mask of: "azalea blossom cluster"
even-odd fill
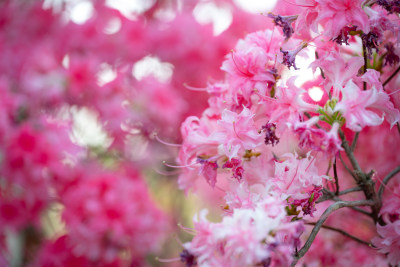
[[[195,114],[204,108],[205,97],[189,107],[188,101],[195,93],[183,85],[199,86],[210,76],[223,77],[218,71],[219,63],[240,33],[249,29],[256,29],[258,22],[245,19],[251,17],[237,9],[234,26],[223,35],[214,37],[212,26],[199,24],[191,13],[197,3],[189,0],[179,11],[174,1],[156,1],[144,11],[125,14],[106,1],[32,1],[8,0],[0,3],[0,154],[0,266],[147,266],[147,256],[160,250],[163,242],[171,230],[172,219],[161,209],[150,192],[147,174],[154,169],[163,170],[155,165],[163,159],[174,157],[175,150],[165,146],[159,136],[177,142],[179,125],[188,113]],[[72,14],[79,4],[90,8],[91,14],[82,20],[76,20]],[[162,72],[152,69],[146,73],[140,65],[152,63]],[[84,137],[89,128],[100,128],[95,136]],[[82,115],[89,114],[83,125],[78,124]],[[195,76],[188,76],[198,69],[203,69]],[[176,12],[172,18],[167,16],[168,11]],[[196,43],[205,43],[200,48]]]
[[[142,10],[128,12],[115,1],[98,0],[58,1],[4,0],[0,5],[0,266],[139,266],[176,264],[189,266],[400,266],[400,125],[400,77],[400,41],[399,0],[308,0],[278,1],[272,12],[256,15],[241,11],[231,0],[165,0],[143,1]],[[186,194],[197,193],[204,209],[195,213],[192,226],[181,224],[180,206],[168,214],[155,199],[163,178]],[[199,23],[199,14],[204,5],[231,14],[230,26],[217,35],[214,25]],[[180,258],[156,260],[152,255],[179,253],[170,247],[172,242],[180,246]],[[85,18],[76,18],[73,13],[81,5],[90,11]],[[178,229],[179,240],[163,242]],[[84,137],[89,128],[100,128],[94,136]],[[91,117],[78,124],[84,114]],[[178,172],[177,185],[172,176]]]
[[[399,41],[400,34],[398,1],[298,0],[293,2],[279,1],[274,11],[266,15],[273,23],[266,29],[251,33],[240,39],[222,63],[221,69],[226,75],[221,81],[210,81],[205,90],[209,93],[208,106],[200,117],[189,116],[181,126],[182,144],[177,161],[183,170],[178,180],[181,190],[203,193],[207,190],[217,195],[221,212],[220,222],[209,221],[203,212],[188,231],[195,236],[185,244],[179,259],[188,266],[314,266],[400,266],[399,190],[400,158],[398,152],[400,141],[399,81],[398,77],[400,58]],[[311,75],[304,75],[306,69],[311,70]]]

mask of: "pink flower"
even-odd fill
[[[261,264],[264,262],[278,262],[283,266],[290,265],[292,260],[291,256],[294,250],[299,244],[299,238],[302,231],[302,222],[288,222],[283,202],[273,197],[266,197],[258,202],[253,209],[234,209],[231,216],[225,216],[220,223],[211,223],[206,220],[204,212],[200,223],[195,223],[195,229],[197,233],[191,242],[185,244],[185,248],[193,255],[197,258],[197,262],[199,266],[218,266],[223,263],[227,265],[236,267]]]
[[[353,25],[357,26],[361,30],[365,32],[369,31],[368,15],[362,9],[363,0],[339,0],[334,2],[326,0],[297,0],[297,4],[305,7],[303,11],[299,16],[297,21],[295,30],[302,33],[310,29],[316,33],[318,33],[318,24],[322,25],[324,29],[323,34],[329,38],[334,38],[338,36],[340,31],[346,26]]]
[[[159,246],[167,227],[166,217],[155,205],[148,193],[146,185],[135,171],[125,171],[127,173],[93,170],[83,180],[66,192],[61,199],[65,208],[62,215],[69,234],[69,239],[74,255],[79,256],[85,255],[89,260],[111,262],[116,259],[121,251],[128,251],[135,257],[141,257],[150,252],[156,250]]]
[[[87,258],[86,255],[82,255],[78,256],[74,255],[72,248],[69,243],[68,237],[69,236],[65,235],[60,237],[54,241],[47,241],[41,248],[33,264],[29,266],[33,267],[52,266],[68,267],[67,266],[85,267],[89,267],[94,265],[101,267],[114,267],[123,266],[122,262],[117,259],[111,262],[97,261],[94,262]]]
[[[304,122],[296,122],[293,127],[293,131],[296,133],[299,138],[299,145],[302,147],[308,147],[314,150],[324,152],[330,156],[336,155],[337,152],[344,149],[341,146],[341,141],[338,136],[338,129],[340,128],[340,124],[336,122],[333,124],[331,130],[328,132],[323,129],[318,129],[313,126],[318,122],[318,117],[314,117]]]
[[[400,120],[400,112],[396,109],[393,106],[388,95],[383,91],[379,91],[374,87],[366,91],[361,90],[351,79],[342,90],[343,95],[342,100],[337,103],[333,112],[340,111],[346,119],[346,127],[354,131],[361,131],[366,126],[375,126],[380,125],[383,121],[385,116],[392,126],[398,121]]]
[[[276,80],[275,71],[275,55],[279,50],[279,43],[285,38],[277,31],[273,32],[269,30],[257,32],[248,35],[244,40],[240,40],[236,46],[236,50],[227,55],[226,59],[223,63],[221,69],[228,73],[228,80],[233,88],[234,95],[241,93],[245,99],[249,99],[255,88],[265,95],[268,88],[274,84]]]
[[[223,141],[223,145],[224,153],[231,159],[241,154],[246,150],[250,150],[256,148],[262,141],[262,135],[260,134],[255,126],[253,118],[254,114],[248,109],[245,106],[240,114],[238,114],[226,109],[223,111],[221,119],[217,122],[222,128],[221,134],[221,138]]]
[[[43,123],[40,129],[36,129],[28,124],[22,124],[11,132],[6,144],[2,144],[1,149],[5,156],[1,163],[0,181],[2,185],[0,189],[0,223],[8,227],[16,229],[31,224],[35,225],[39,222],[40,214],[47,206],[51,201],[51,190],[57,190],[64,185],[55,179],[67,169],[62,162],[65,157],[64,153],[73,152],[75,148],[63,128],[49,123]]]
[[[318,66],[319,67],[322,68],[327,79],[326,80],[325,89],[328,93],[332,88],[333,90],[332,96],[338,98],[340,92],[347,82],[356,76],[359,70],[364,64],[363,58],[359,57],[352,57],[350,60],[346,61],[343,58],[338,52],[331,52],[327,54],[319,56],[322,58],[316,60],[310,65],[313,69],[314,72]]]
[[[294,199],[302,199],[308,196],[307,192],[315,186],[323,186],[323,179],[327,179],[327,176],[318,174],[318,169],[315,165],[315,158],[311,157],[309,152],[305,158],[299,158],[297,154],[293,154],[289,153],[282,155],[283,161],[275,163],[275,178],[271,182],[275,188],[281,195],[283,199],[285,199],[290,196]]]
[[[368,17],[362,8],[364,1],[362,0],[339,0],[334,2],[327,0],[316,0],[320,7],[319,14],[317,21],[319,22],[323,21],[324,31],[324,35],[331,37],[336,37],[339,33],[342,28],[348,25],[354,25],[359,27],[357,28],[365,32],[369,31]]]
[[[297,121],[302,112],[307,111],[317,111],[317,106],[304,101],[303,96],[306,92],[305,90],[294,85],[295,77],[291,77],[287,82],[287,86],[278,86],[275,93],[276,99],[271,106],[270,122],[278,122],[284,123],[293,121]]]
[[[387,260],[391,265],[396,266],[400,261],[400,219],[392,223],[389,223],[384,226],[377,224],[377,230],[379,237],[372,238],[372,243],[378,248],[380,253],[387,254]]]
[[[222,141],[221,135],[217,132],[220,128],[216,120],[205,117],[199,118],[194,116],[190,116],[181,124],[181,134],[183,139],[183,143],[182,147],[180,151],[178,160],[180,164],[185,165],[189,165],[197,161],[197,156],[205,156],[210,157],[216,155],[218,146]]]

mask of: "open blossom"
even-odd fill
[[[268,87],[276,82],[275,69],[275,56],[279,51],[279,43],[285,38],[277,31],[265,30],[267,31],[261,31],[250,34],[243,40],[239,40],[234,51],[230,54],[227,55],[227,59],[223,63],[221,69],[228,74],[227,78],[233,88],[232,89],[235,95],[240,92],[244,97],[245,99],[249,99],[255,88],[265,94],[267,91]]]
[[[217,123],[224,129],[220,132],[221,136],[221,140],[223,140],[223,149],[225,154],[231,159],[235,157],[244,152],[244,150],[250,150],[256,148],[262,141],[262,134],[260,134],[255,126],[253,119],[254,115],[249,108],[244,107],[241,113],[239,114],[226,109],[223,112],[221,118]]]
[[[377,232],[379,236],[374,238],[371,242],[379,249],[379,253],[388,254],[387,259],[391,265],[396,266],[400,261],[400,219],[392,223],[389,223],[384,226],[377,224]]]
[[[198,266],[220,266],[223,264],[230,266],[244,266],[261,264],[264,262],[272,262],[272,266],[286,266],[291,264],[291,255],[296,247],[299,245],[299,237],[303,230],[301,222],[288,222],[283,202],[272,197],[266,197],[258,202],[254,209],[234,209],[232,215],[224,217],[220,223],[211,223],[206,220],[204,212],[201,221],[195,223],[195,229],[197,233],[191,242],[184,245],[188,252],[196,257]]]
[[[288,153],[281,156],[282,160],[281,162],[277,161],[275,164],[275,177],[271,182],[279,193],[281,194],[283,199],[290,197],[294,199],[302,199],[308,196],[307,192],[313,189],[314,186],[323,186],[323,179],[327,179],[327,176],[318,174],[318,169],[315,165],[315,158],[308,153],[306,157],[300,159],[297,154]]]
[[[398,193],[399,191],[399,185],[397,184],[394,189],[392,193],[383,199],[382,207],[380,213],[385,224],[383,225],[377,224],[377,232],[378,236],[372,239],[373,244],[377,247],[379,252],[384,254],[388,253],[388,260],[392,266],[397,266],[400,262],[400,206],[399,199],[400,197]]]
[[[336,154],[339,151],[344,149],[341,146],[341,141],[338,135],[338,131],[340,124],[336,122],[332,125],[331,130],[327,132],[323,129],[319,129],[313,126],[318,122],[318,117],[314,117],[304,122],[296,122],[293,127],[294,134],[295,132],[299,138],[299,145],[302,147],[307,147],[317,151],[321,151],[331,156]]]
[[[296,22],[296,26],[295,30],[298,31],[303,32],[310,29],[318,34],[318,24],[321,24],[324,28],[322,34],[332,39],[338,36],[341,30],[346,26],[357,26],[359,30],[366,32],[370,31],[369,30],[368,17],[362,8],[363,0],[340,0],[336,1],[322,0],[297,0],[296,3],[304,7],[304,10],[300,14]]]
[[[209,119],[204,116],[200,119],[194,116],[190,116],[182,123],[181,128],[181,133],[183,140],[183,144],[180,152],[179,157],[180,164],[187,165],[197,160],[197,156],[204,155],[211,156],[217,154],[217,148],[221,141],[221,137],[216,131],[220,129],[217,123],[217,120]]]
[[[268,194],[269,189],[260,184],[256,184],[251,186],[245,183],[235,183],[231,185],[230,190],[226,194],[224,198],[226,202],[226,206],[224,208],[226,211],[231,212],[235,209],[241,209],[239,208],[250,209],[254,209],[257,205],[257,204],[264,196]]]
[[[353,57],[347,61],[337,52],[330,52],[325,55],[321,55],[321,58],[316,60],[310,65],[313,68],[314,72],[318,66],[323,70],[326,77],[325,86],[325,90],[330,93],[331,87],[333,90],[332,97],[338,97],[342,88],[346,85],[346,83],[357,75],[359,70],[364,64],[363,58],[359,57]]]
[[[351,79],[342,90],[343,96],[342,100],[336,104],[334,111],[340,111],[346,119],[346,127],[354,131],[359,131],[366,126],[376,126],[381,124],[385,116],[392,126],[400,120],[400,111],[393,107],[393,106],[388,95],[383,91],[379,91],[374,87],[366,91],[361,90]]]
[[[306,92],[304,89],[296,87],[294,83],[296,77],[291,77],[287,82],[287,86],[278,86],[275,93],[276,99],[271,107],[274,107],[270,112],[270,121],[280,123],[284,122],[286,125],[286,122],[297,121],[299,117],[301,112],[308,111],[316,111],[317,106],[311,104],[304,101],[303,96]]]

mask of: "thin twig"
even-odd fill
[[[324,195],[316,201],[317,204],[329,200],[337,202],[344,201],[344,200],[336,196],[335,196],[334,192],[332,192],[324,188],[323,191]],[[361,213],[367,216],[371,217],[372,215],[373,214],[369,212],[357,207],[349,207],[349,208]]]
[[[372,246],[372,244],[366,241],[359,239],[359,238],[352,235],[343,230],[332,227],[333,226],[322,225],[321,228],[322,228],[334,231],[339,233],[354,240],[354,241],[358,242],[362,244],[364,244],[370,247]],[[314,225],[315,227],[316,223],[314,222],[307,222],[304,224],[309,225]]]
[[[352,140],[351,151],[355,152],[354,151],[358,140],[359,134],[359,132],[357,132],[354,137],[353,142]]]
[[[343,131],[339,130],[339,135],[342,141],[342,146],[344,149],[354,169],[359,172],[362,173],[362,172],[361,168],[356,159],[348,143],[347,139],[346,139],[344,134]]]
[[[375,204],[373,201],[369,200],[361,200],[357,201],[340,201],[333,204],[327,208],[316,223],[312,231],[303,247],[301,248],[295,256],[291,266],[294,267],[298,261],[298,260],[304,256],[311,246],[319,231],[323,224],[329,216],[330,214],[339,209],[345,207],[367,206],[371,206]]]
[[[357,179],[354,174],[349,168],[344,161],[342,157],[340,151],[339,153],[339,157],[342,163],[342,164],[348,173],[352,175],[354,179]]]
[[[400,166],[399,166],[392,171],[383,179],[382,183],[379,188],[378,193],[379,198],[381,199],[386,185],[396,174],[400,172]]]
[[[383,83],[383,87],[391,81],[397,74],[400,70],[400,65],[391,76]]]
[[[355,188],[350,188],[339,192],[339,195],[343,195],[354,192],[361,191],[362,191],[361,187],[353,187]]]
[[[379,213],[382,205],[381,200],[378,196],[375,188],[375,184],[372,178],[374,171],[372,170],[368,173],[364,173],[361,168],[356,159],[344,135],[343,131],[339,130],[339,135],[342,141],[342,146],[345,150],[346,154],[349,159],[354,170],[354,176],[357,183],[362,189],[364,193],[366,199],[371,200],[375,203],[371,208],[372,212],[371,213],[373,219],[375,223],[379,222],[380,218],[379,217]]]
[[[331,168],[332,166],[332,161],[330,158],[328,165],[327,172],[326,170],[326,174],[328,177]]]
[[[339,184],[337,172],[336,159],[336,157],[335,157],[333,165],[334,176],[336,188],[335,194],[338,196],[339,194]]]

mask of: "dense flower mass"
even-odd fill
[[[400,19],[400,2],[396,0],[309,0],[277,1],[275,6],[256,15],[241,10],[237,1],[225,0],[186,1],[170,0],[143,1],[137,6],[119,6],[120,1],[90,0],[64,1],[37,1],[5,0],[0,3],[0,202],[0,266],[159,266],[180,261],[186,267],[253,266],[273,267],[290,266],[400,266],[400,109]]]
[[[224,265],[235,266],[241,266],[261,264],[265,262],[269,262],[274,266],[284,266],[290,264],[291,260],[290,254],[300,241],[299,237],[303,230],[303,226],[301,222],[288,222],[283,202],[271,197],[266,197],[258,202],[253,209],[242,208],[233,210],[231,216],[224,217],[223,221],[219,223],[210,223],[205,217],[207,211],[203,211],[200,219],[195,221],[195,229],[196,235],[190,243],[184,244],[185,249],[196,258],[197,264],[203,266],[220,266]]]
[[[221,206],[225,208],[221,223],[210,223],[205,218],[195,223],[193,240],[185,245],[185,250],[192,258],[191,265],[208,266],[234,265],[241,266],[294,266],[308,251],[317,234],[325,236],[325,231],[319,231],[329,215],[328,222],[339,222],[331,212],[343,207],[370,206],[371,212],[359,207],[354,209],[368,215],[370,227],[356,231],[353,226],[340,229],[330,225],[325,228],[350,236],[359,243],[368,244],[377,248],[359,248],[353,243],[347,247],[358,255],[370,253],[368,263],[361,257],[330,260],[324,259],[324,252],[305,257],[301,264],[313,266],[345,266],[349,264],[379,266],[384,262],[382,253],[387,255],[387,260],[393,267],[400,263],[397,222],[399,216],[395,211],[399,202],[396,192],[389,211],[387,201],[381,202],[387,183],[399,172],[399,160],[392,161],[384,170],[371,160],[355,158],[358,139],[365,145],[361,135],[372,127],[379,127],[380,131],[394,136],[392,146],[398,148],[400,143],[395,129],[391,130],[385,125],[398,126],[400,115],[396,102],[397,92],[390,88],[396,86],[397,51],[399,22],[390,2],[368,1],[298,1],[294,3],[279,2],[276,10],[286,10],[285,14],[269,13],[268,16],[277,27],[249,34],[238,42],[234,50],[226,56],[221,68],[226,74],[225,78],[208,87],[220,89],[210,92],[209,106],[201,116],[188,120],[182,125],[183,143],[178,160],[184,170],[179,178],[180,188],[198,190],[197,168],[196,158],[207,159],[214,164],[212,169],[213,189],[222,189],[225,195]],[[285,242],[269,241],[268,233],[279,235],[280,228],[270,229],[276,224],[269,222],[268,215],[280,220],[279,226],[295,229],[298,222],[315,226],[311,234],[304,236],[305,243],[295,242],[289,247]],[[258,227],[259,206],[267,200],[285,205],[285,212],[278,216],[271,210],[267,210],[262,230],[252,231]],[[318,249],[338,251],[335,257],[340,258],[340,249],[329,245],[328,237]],[[302,78],[300,71],[310,67],[315,74]],[[389,145],[379,148],[380,153],[386,153],[393,148]],[[308,59],[308,66],[298,64],[299,58]],[[321,99],[311,94],[316,90],[322,94]],[[370,140],[369,149],[374,149],[374,141]],[[361,239],[345,231],[354,231]],[[379,236],[370,241],[377,230]],[[330,207],[326,205],[327,201],[334,201]]]

